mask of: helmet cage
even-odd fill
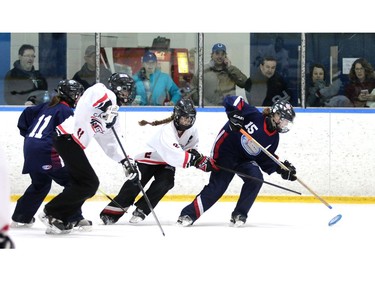
[[[271,111],[272,115],[279,114],[277,115],[281,118],[277,124],[277,129],[279,133],[284,133],[288,132],[293,124],[293,121],[295,117],[295,113],[293,108],[291,104],[289,102],[285,101],[278,101],[273,104]]]
[[[118,105],[129,105],[134,101],[136,94],[135,87],[135,83],[132,77],[131,78],[128,74],[122,73],[115,73],[111,75],[111,76],[108,80],[109,88],[114,92],[116,96],[118,101]]]
[[[56,90],[60,98],[68,103],[70,107],[75,108],[76,104],[78,101],[79,97],[83,94],[84,90],[84,87],[78,82],[74,80],[71,80],[67,79],[65,80],[61,80],[58,85]]]
[[[188,99],[180,99],[177,103],[174,108],[174,124],[177,130],[182,131],[186,130],[190,128],[194,125],[196,118],[196,113],[197,113],[193,103],[192,100]]]

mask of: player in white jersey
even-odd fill
[[[10,197],[10,191],[8,171],[7,162],[5,158],[5,154],[2,148],[0,146],[0,207],[1,205],[0,212],[0,249],[10,249],[15,248],[14,244],[11,238],[9,237],[8,232],[11,219],[11,213],[10,208],[11,210]]]
[[[123,164],[128,171],[133,175],[128,176],[134,180],[138,180],[137,167],[125,161],[125,157],[113,131],[112,126],[120,133],[120,125],[117,119],[119,106],[131,104],[135,96],[134,81],[129,75],[120,73],[115,73],[108,79],[109,89],[102,83],[97,83],[86,90],[78,102],[73,116],[67,119],[56,128],[57,134],[53,142],[54,147],[62,158],[69,172],[71,180],[71,186],[65,189],[48,203],[45,205],[44,212],[40,214],[40,218],[47,227],[46,233],[59,234],[69,233],[72,229],[72,225],[67,218],[76,213],[81,207],[85,201],[95,195],[99,187],[99,180],[93,168],[86,157],[84,150],[94,137],[106,154],[115,161]],[[121,136],[119,141],[123,142],[123,137]],[[91,229],[91,224],[85,227]]]
[[[154,177],[154,179],[146,193],[153,209],[164,196],[174,185],[174,179],[176,167],[181,168],[187,168],[193,166],[206,172],[218,169],[211,158],[204,156],[197,151],[199,140],[198,131],[194,124],[196,117],[196,112],[192,100],[188,99],[180,99],[174,107],[172,116],[166,119],[149,123],[141,120],[140,125],[150,124],[154,126],[164,124],[151,138],[146,144],[142,152],[134,156],[141,175],[140,183],[144,186]],[[113,224],[117,222],[131,205],[133,205],[136,198],[140,191],[137,182],[126,181],[117,196],[100,212],[100,217],[104,224]],[[144,220],[151,211],[143,195],[135,204],[136,208],[130,221],[132,223],[136,223]],[[121,208],[115,203],[120,204]]]

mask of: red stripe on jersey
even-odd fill
[[[267,126],[266,119],[264,119],[264,123],[263,124],[264,128],[264,132],[269,136],[271,136],[275,134],[276,134],[277,130],[276,130],[272,132],[268,131]]]
[[[108,97],[107,93],[106,92],[105,95],[93,104],[93,107],[97,107],[100,103],[102,103],[109,98]]]
[[[140,163],[150,164],[155,165],[167,165],[167,163],[165,162],[160,161],[148,160],[150,159],[145,160],[141,159],[142,160],[137,159],[136,161]]]
[[[214,151],[213,158],[216,159],[219,157],[219,149],[221,145],[229,134],[223,130],[224,133],[220,137],[216,142],[214,147]]]
[[[76,138],[73,134],[72,137],[77,144],[83,149],[87,148],[80,142],[78,138]]]
[[[60,125],[58,125],[57,128],[61,133],[62,135],[69,134],[68,132],[64,130],[64,128]]]
[[[183,164],[183,168],[186,168],[188,164],[190,161],[190,155],[191,157],[190,153],[189,153],[185,151],[185,158]]]
[[[198,198],[197,200],[198,196],[194,201],[193,203],[195,211],[195,212],[197,219],[201,216],[200,210],[198,204]]]

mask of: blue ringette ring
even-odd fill
[[[333,218],[329,221],[328,225],[331,226],[335,224],[340,220],[341,220],[342,216],[343,215],[339,214]]]

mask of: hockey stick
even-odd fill
[[[288,171],[289,169],[271,153],[259,143],[249,134],[243,129],[241,127],[240,131],[247,139],[251,141],[257,146],[269,157],[283,169]],[[318,199],[325,205],[330,209],[333,207],[316,193],[300,179],[296,177],[298,182],[308,190],[314,197]],[[334,224],[340,220],[342,216],[343,215],[339,214],[332,219],[330,220],[329,225],[330,226]]]
[[[122,209],[122,212],[123,210],[126,214],[127,212],[127,210],[125,209],[117,202],[103,191],[99,188],[98,189],[99,191],[112,202],[118,207]]]
[[[142,193],[145,199],[147,204],[155,219],[163,235],[164,237],[165,235],[165,234],[159,221],[149,200],[149,199],[145,192],[139,179],[137,181],[138,186]],[[114,127],[112,125],[112,130],[121,149],[125,157],[126,161],[130,164],[130,161],[121,143],[116,131]],[[135,172],[132,166],[131,166],[133,170],[134,174],[136,172],[136,170]]]
[[[287,188],[281,186],[276,184],[274,184],[270,182],[265,181],[258,178],[254,177],[251,176],[234,170],[220,166],[220,165],[215,164],[217,167],[225,171],[233,173],[239,175],[239,176],[254,180],[260,182],[271,185],[272,186],[288,191],[293,193],[301,195],[301,193]]]

